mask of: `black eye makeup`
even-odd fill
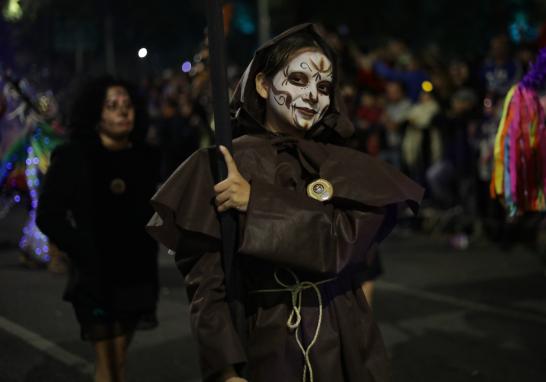
[[[317,85],[318,91],[323,94],[328,95],[331,93],[331,88],[332,84],[331,83],[327,81],[323,81]]]
[[[288,81],[292,84],[298,86],[307,86],[309,82],[308,76],[305,74],[301,72],[291,72],[288,77]]]

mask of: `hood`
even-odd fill
[[[329,49],[333,58],[337,56],[319,33],[315,25],[307,22],[289,29],[268,41],[256,51],[252,60],[246,69],[237,85],[230,104],[232,119],[237,135],[262,133],[266,132],[263,122],[265,113],[265,103],[256,92],[254,78],[262,70],[271,49],[283,39],[299,32],[305,31],[315,36],[316,40]],[[334,62],[334,91],[329,108],[323,118],[306,133],[306,138],[324,142],[330,142],[334,143],[342,139],[348,138],[354,134],[354,128],[348,117],[340,94],[339,83],[339,63]]]

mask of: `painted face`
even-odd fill
[[[330,103],[330,94],[332,90],[333,66],[329,59],[321,52],[314,50],[301,52],[289,61],[287,65],[275,75],[269,88],[268,101],[270,109],[283,121],[298,129],[307,130],[322,119]]]
[[[100,132],[114,139],[125,138],[133,130],[134,124],[134,108],[130,97],[126,89],[120,86],[113,86],[108,88],[103,105],[100,127]]]

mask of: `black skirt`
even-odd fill
[[[93,342],[112,339],[119,336],[130,336],[135,330],[149,330],[157,327],[158,323],[155,309],[138,311],[121,311],[107,310],[103,308],[80,304],[73,304],[76,316],[80,326],[81,339],[84,341],[91,341]]]

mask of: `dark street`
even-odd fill
[[[469,381],[510,382],[541,381],[546,372],[546,355],[543,346],[546,341],[546,283],[539,257],[522,247],[516,247],[509,251],[501,251],[485,241],[473,242],[467,251],[453,251],[441,236],[408,235],[397,232],[382,246],[385,274],[378,283],[375,298],[375,311],[392,359],[393,382],[458,382]],[[41,270],[29,270],[20,265],[16,245],[19,231],[24,221],[23,211],[15,210],[0,222],[1,259],[0,336],[3,350],[0,356],[0,381],[5,382],[91,381],[93,368],[92,348],[78,339],[78,327],[69,304],[60,300],[66,277]],[[156,330],[136,333],[129,359],[129,381],[140,382],[198,381],[199,377],[194,343],[189,332],[188,307],[182,280],[169,255],[162,251],[160,262],[162,292],[159,307],[160,326]]]

